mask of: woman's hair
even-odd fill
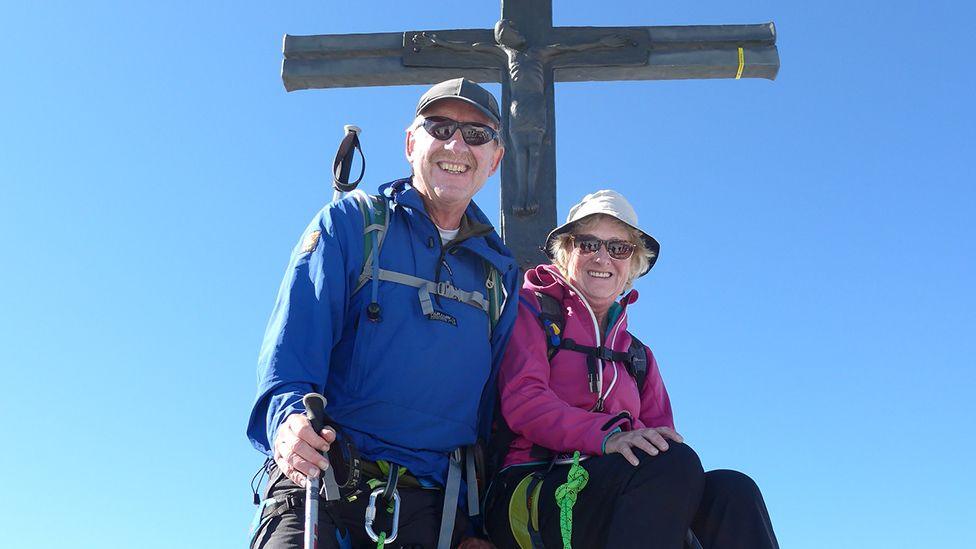
[[[646,270],[650,261],[656,255],[646,247],[639,231],[629,226],[612,216],[604,214],[594,214],[575,223],[570,230],[554,237],[550,245],[549,251],[553,258],[553,263],[559,270],[564,277],[569,278],[568,266],[573,244],[572,240],[573,235],[582,233],[596,225],[602,219],[609,219],[627,232],[627,240],[637,246],[631,258],[630,270],[623,292],[627,292],[631,287],[634,279]]]

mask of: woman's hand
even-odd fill
[[[684,438],[670,427],[657,427],[628,431],[623,431],[610,436],[605,445],[605,454],[619,453],[630,463],[634,466],[639,465],[639,461],[634,452],[634,448],[639,448],[648,454],[654,456],[661,452],[668,450],[669,446],[666,439],[681,443]]]

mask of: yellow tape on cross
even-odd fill
[[[738,68],[737,73],[735,77],[736,80],[741,79],[744,67],[744,51],[742,47],[738,47]]]

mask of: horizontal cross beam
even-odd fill
[[[576,29],[598,30],[603,33],[640,31],[648,34],[647,63],[643,65],[610,66],[554,67],[555,81],[661,80],[735,78],[754,78],[775,79],[779,68],[775,29],[772,23],[752,25],[709,25],[607,28],[585,27]],[[282,77],[287,90],[396,85],[423,85],[461,76],[480,82],[501,82],[501,68],[451,68],[409,67],[404,65],[405,33],[363,34],[296,36],[286,35],[284,39]],[[463,31],[442,31],[446,33],[466,32],[492,41],[491,31],[474,29]],[[571,28],[552,29],[554,38],[566,32],[568,37],[575,31]],[[739,47],[743,53],[740,66]]]

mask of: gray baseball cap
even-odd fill
[[[441,100],[448,99],[460,100],[470,104],[478,109],[496,123],[500,124],[499,106],[495,97],[487,90],[477,83],[465,78],[457,78],[435,84],[421,97],[417,105],[416,114],[419,115],[434,103]]]
[[[638,276],[643,276],[652,268],[660,251],[660,245],[656,239],[639,228],[637,214],[629,202],[618,192],[611,190],[601,190],[587,195],[578,203],[570,209],[565,223],[550,232],[546,240],[544,251],[551,259],[550,246],[553,240],[557,236],[571,231],[577,222],[592,215],[601,214],[613,217],[630,227],[638,231],[645,247],[654,254],[644,272]]]

